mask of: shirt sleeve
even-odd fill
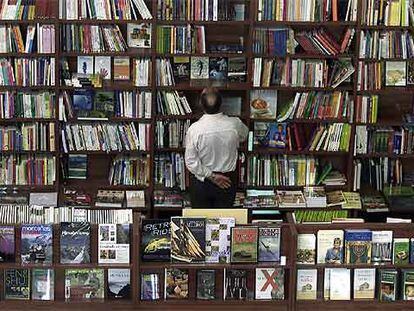
[[[237,119],[237,129],[239,137],[239,141],[242,142],[244,142],[247,138],[249,132],[249,128],[238,118]]]
[[[186,138],[185,158],[185,162],[187,169],[199,179],[199,180],[204,181],[204,179],[210,177],[212,173],[212,171],[203,165],[199,156],[196,146],[196,138],[194,133],[190,128],[187,133]]]

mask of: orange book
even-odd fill
[[[332,21],[336,22],[337,20],[338,22],[338,4],[337,0],[332,0]]]

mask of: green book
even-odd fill
[[[402,273],[402,292],[403,300],[410,300],[410,301],[414,300],[414,270],[412,269],[410,270],[403,270]]]
[[[409,263],[409,238],[394,238],[393,245],[393,264],[398,265],[404,265]]]
[[[395,270],[380,270],[380,274],[379,281],[380,279],[379,290],[379,300],[382,301],[395,301],[396,299],[397,280],[398,276],[398,272]]]

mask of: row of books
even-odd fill
[[[59,18],[70,20],[86,19],[109,20],[129,20],[148,19],[152,19],[152,16],[147,4],[144,0],[129,0],[119,1],[97,0],[59,0]]]
[[[357,96],[355,107],[356,114],[355,117],[355,122],[360,123],[376,123],[378,118],[378,111],[379,99],[378,95],[367,95],[363,96]]]
[[[188,184],[187,180],[188,178],[185,167],[184,157],[182,153],[177,153],[174,152],[170,153],[159,153],[154,156],[154,183],[157,185],[169,188],[177,188],[181,190],[185,190]]]
[[[189,1],[179,0],[157,0],[157,19],[163,20],[198,21],[224,21],[228,20],[243,21],[245,18],[245,10],[246,4],[243,2],[234,3],[230,1],[226,0],[214,1],[216,0],[193,0]]]
[[[171,120],[167,121],[156,121],[156,146],[159,148],[178,148],[185,147],[186,134],[190,125],[190,120]]]
[[[29,58],[16,58],[12,59],[0,58],[0,85],[7,86],[55,86],[55,58],[43,57],[45,58],[37,58],[33,59]]]
[[[413,151],[413,131],[412,127],[372,127],[363,125],[356,127],[355,142],[355,153],[358,154],[376,153],[397,154],[411,154]]]
[[[288,2],[281,0],[260,0],[257,4],[257,21],[287,21],[306,22],[347,21],[351,22],[356,21],[357,17],[358,1],[354,0],[341,1],[325,0],[304,0]]]
[[[399,272],[395,269],[383,269],[367,268],[353,269],[353,286],[351,280],[352,269],[346,268],[325,268],[324,275],[323,300],[351,300],[351,291],[353,300],[375,300],[377,291],[377,300],[384,302],[392,302],[400,299],[405,301],[414,299],[412,291],[413,284],[414,270],[407,269],[401,270],[401,281],[399,281]],[[297,285],[296,300],[316,300],[318,297],[318,271],[315,269],[298,269],[297,274]]]
[[[189,25],[185,26],[157,26],[157,50],[156,48],[157,53],[164,54],[168,53],[171,54],[177,54],[184,53],[182,54],[199,53],[201,54],[206,52],[206,45],[205,30],[204,26],[196,26]]]
[[[355,70],[350,60],[343,59],[329,63],[325,60],[295,59],[280,59],[276,60],[272,59],[254,58],[253,63],[253,74],[252,79],[253,83],[253,87],[268,87],[272,85],[299,87],[336,87],[345,81],[348,81]]]
[[[131,122],[129,123],[117,123],[66,124],[64,128],[61,130],[63,150],[66,153],[73,151],[101,151],[105,152],[116,151],[145,151],[149,149],[150,124],[139,123],[136,128],[135,123]]]
[[[413,24],[413,9],[409,1],[401,0],[388,2],[383,0],[378,1],[372,0],[362,2],[361,12],[362,20],[361,19],[362,24],[372,26],[372,25],[399,26],[409,26]]]
[[[19,25],[0,25],[0,40],[5,43],[0,46],[0,53],[55,53],[55,29],[54,25],[42,25],[39,24],[35,25],[28,25],[26,35],[24,40]],[[36,32],[37,32],[36,42],[35,40]]]
[[[55,116],[55,102],[56,98],[55,93],[45,91],[43,92],[33,92],[28,93],[24,92],[12,92],[8,91],[0,93],[0,119],[23,118],[34,118],[53,119]]]
[[[35,123],[23,123],[16,126],[0,126],[0,150],[3,151],[55,151],[55,123],[43,123],[37,122]]]
[[[361,31],[360,40],[359,57],[362,58],[378,59],[397,58],[401,58],[405,59],[414,57],[414,43],[413,36],[407,31]]]
[[[58,224],[62,222],[89,222],[93,224],[100,224],[104,223],[109,224],[129,224],[133,222],[132,209],[100,209],[81,208],[72,206],[50,207],[46,207],[38,205],[2,205],[0,212],[0,223],[5,224]]]
[[[108,180],[111,185],[119,185],[144,186],[148,186],[150,181],[150,160],[148,156],[144,157],[118,157],[112,161],[111,167],[109,172],[109,176]]]
[[[300,210],[298,209],[291,213],[295,223],[306,223],[310,224],[321,223],[333,223],[348,222],[350,218],[348,218],[349,214],[347,210],[323,210],[321,211],[309,209],[305,210],[304,209]]]
[[[253,33],[252,52],[256,54],[265,54],[277,56],[286,56],[286,54],[294,54],[295,50],[294,37],[294,30],[290,28],[255,28]]]
[[[187,99],[185,95],[176,91],[158,91],[156,101],[156,111],[157,115],[182,115],[191,114],[192,110]]]
[[[349,149],[350,140],[351,136],[351,125],[346,123],[334,123],[327,126],[320,126],[318,130],[315,133],[310,143],[309,147],[309,151],[331,151],[333,152],[338,151],[342,151],[347,152]]]
[[[2,2],[0,9],[0,20],[27,20],[40,19],[55,18],[54,3],[49,1],[40,1],[42,0],[32,1],[27,0],[23,1],[19,1],[10,3],[9,1]]]
[[[51,156],[39,156],[17,155],[2,155],[0,158],[0,167],[4,168],[0,172],[0,185],[31,185],[36,186],[53,185],[56,180],[56,158]]]

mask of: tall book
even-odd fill
[[[141,244],[141,257],[143,261],[170,261],[170,252],[171,244],[170,242],[171,232],[170,228],[171,224],[170,220],[156,219],[142,219]]]
[[[14,262],[15,260],[15,231],[13,226],[0,226],[0,263]]]
[[[197,299],[206,300],[212,300],[216,299],[216,271],[214,270],[197,270],[197,286],[196,297]]]
[[[160,291],[159,274],[157,273],[141,273],[141,285],[140,287],[141,291],[140,296],[141,300],[146,301],[152,301],[160,299]]]
[[[99,224],[98,234],[99,238],[98,243],[98,263],[103,264],[117,263],[122,264],[122,263],[127,264],[130,262],[130,224]]]
[[[396,299],[397,292],[398,278],[398,274],[397,270],[380,270],[379,275],[379,300],[382,301],[395,301]]]
[[[189,277],[188,270],[184,269],[166,268],[165,271],[165,283],[164,298],[168,300],[169,299],[189,299],[189,288],[188,279]]]
[[[32,287],[31,300],[54,300],[54,292],[55,291],[54,284],[54,277],[55,277],[53,269],[32,269]]]
[[[61,231],[60,240],[60,253],[61,263],[67,264],[71,264],[90,263],[90,224],[85,222],[72,223],[70,222],[62,222],[60,226]]]
[[[393,264],[398,265],[404,265],[409,263],[409,249],[410,243],[409,238],[394,238],[393,243]]]
[[[257,250],[258,246],[258,227],[247,226],[245,227],[236,227],[232,228],[231,235],[231,263],[251,262],[252,263],[257,262],[258,254]]]
[[[21,256],[22,264],[51,264],[52,262],[53,253],[52,249],[53,243],[52,225],[22,225],[21,232]]]
[[[131,284],[130,269],[108,269],[107,295],[108,299],[130,299],[132,295],[131,294],[132,289],[131,288]]]
[[[408,269],[402,271],[402,298],[404,300],[410,300],[410,301],[414,300],[414,270],[408,270]]]
[[[280,249],[281,231],[281,227],[259,227],[258,250],[258,262],[280,262]]]
[[[335,268],[331,269],[329,275],[330,279],[329,284],[330,284],[329,291],[329,300],[350,300],[351,282],[350,269],[344,268]]]
[[[255,299],[260,300],[283,300],[285,296],[284,295],[284,268],[256,268],[256,278]]]
[[[372,231],[372,237],[371,262],[374,264],[387,264],[391,263],[392,259],[393,231]]]

